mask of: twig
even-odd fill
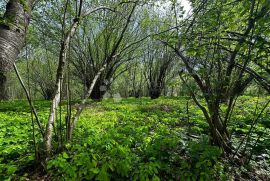
[[[42,134],[42,137],[44,137],[44,134],[43,129],[39,120],[38,115],[35,109],[30,96],[28,91],[20,75],[15,63],[14,62],[13,66],[16,74],[22,87],[23,87],[23,91],[24,90],[28,101],[31,109],[34,114],[35,118],[41,134]]]

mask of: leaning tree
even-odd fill
[[[6,83],[7,81],[6,72],[11,69],[16,59],[19,54],[25,43],[25,39],[28,26],[29,25],[32,8],[33,8],[34,0],[9,0],[6,5],[5,13],[4,13],[3,17],[0,17],[0,92],[1,92],[0,96],[0,100],[7,99],[8,95],[6,89]]]

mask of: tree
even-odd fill
[[[260,2],[254,1],[245,1],[241,2],[235,1],[192,1],[193,11],[193,18],[182,21],[185,25],[181,30],[177,28],[175,32],[170,35],[171,39],[163,40],[164,44],[169,45],[183,61],[185,68],[181,73],[185,72],[192,77],[200,91],[198,95],[190,86],[190,93],[194,101],[202,111],[209,125],[210,131],[211,142],[223,149],[225,153],[231,154],[233,151],[233,147],[230,141],[231,135],[228,129],[229,120],[233,110],[234,104],[237,98],[245,89],[253,79],[253,76],[245,73],[247,65],[250,64],[254,47],[246,42],[254,39],[254,32],[258,31],[261,27],[258,22],[266,20],[269,9],[269,1]],[[205,99],[206,107],[198,98],[200,95]],[[226,112],[221,111],[221,105],[226,105]],[[184,75],[181,74],[182,81],[186,82]],[[236,67],[239,65],[243,66],[240,70]],[[238,15],[241,11],[241,16]]]
[[[139,58],[140,61],[135,62],[135,63],[128,71],[125,77],[125,83],[121,85],[124,86],[125,86],[128,91],[129,91],[127,96],[132,96],[138,98],[145,95],[144,93],[144,89],[146,89],[146,86],[144,85],[146,81],[143,75],[144,75],[144,65]],[[128,84],[130,87],[130,89],[127,89]],[[121,88],[124,89],[124,87]]]
[[[170,72],[172,68],[172,64],[175,63],[175,58],[173,54],[169,51],[167,46],[162,46],[159,44],[155,44],[155,42],[153,42],[154,46],[148,47],[148,51],[146,53],[144,61],[145,76],[147,80],[148,84],[149,96],[153,99],[159,98],[161,94],[165,87],[165,84],[166,76],[169,76]]]
[[[65,69],[67,64],[67,56],[69,49],[71,41],[75,33],[79,26],[79,24],[83,19],[89,15],[94,13],[100,10],[106,9],[111,11],[115,10],[108,7],[102,6],[92,9],[84,11],[82,9],[83,5],[83,1],[78,2],[75,5],[76,13],[71,13],[71,17],[73,20],[71,24],[68,28],[67,32],[65,32],[65,23],[67,10],[71,2],[67,1],[63,19],[62,32],[62,37],[61,46],[59,54],[58,68],[57,68],[55,88],[47,124],[44,138],[45,156],[46,160],[50,158],[52,150],[53,128],[56,121],[57,109],[61,100],[61,95]],[[67,121],[69,125],[65,125],[70,128],[70,134],[71,134],[75,124],[84,108],[84,105],[88,97],[92,92],[94,86],[95,86],[96,82],[100,75],[110,62],[115,54],[117,48],[122,40],[123,36],[120,36],[119,40],[116,42],[116,46],[113,48],[112,52],[109,57],[105,61],[103,66],[99,70],[93,80],[91,85],[87,91],[85,97],[81,102],[72,121]],[[121,35],[124,33],[137,4],[136,2],[133,2],[134,5],[132,9],[131,13],[127,19],[126,25],[123,29]],[[69,139],[71,139],[71,135],[69,135]],[[71,118],[70,114],[68,118]]]
[[[6,6],[6,9],[3,17],[0,17],[0,89],[1,93],[0,96],[0,100],[7,99],[8,97],[6,89],[6,83],[7,79],[5,75],[6,71],[10,70],[20,52],[23,47],[25,42],[25,38],[30,19],[33,4],[33,0],[9,0]]]
[[[74,75],[80,79],[81,83],[85,86],[85,90],[89,89],[95,76],[101,67],[106,63],[107,66],[98,79],[94,87],[90,97],[95,100],[101,100],[111,85],[113,77],[116,73],[117,69],[123,64],[133,59],[133,54],[134,48],[132,47],[127,49],[128,44],[134,37],[135,32],[132,32],[135,20],[132,20],[136,8],[129,3],[118,6],[117,11],[119,13],[111,13],[105,12],[99,15],[99,17],[102,22],[95,23],[90,20],[85,19],[81,28],[78,32],[74,43],[72,47],[73,53],[72,63],[75,68]],[[90,23],[92,26],[88,27]]]

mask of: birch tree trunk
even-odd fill
[[[46,158],[49,158],[51,153],[52,147],[51,142],[52,144],[53,127],[54,121],[55,123],[56,114],[56,110],[59,105],[61,93],[61,87],[63,83],[64,74],[64,70],[66,63],[67,52],[70,42],[71,38],[74,34],[78,26],[79,20],[80,19],[74,19],[74,20],[69,32],[65,35],[64,40],[61,45],[61,48],[59,58],[59,63],[57,71],[56,79],[55,92],[53,100],[51,105],[50,112],[47,125],[46,128],[44,140]]]
[[[4,16],[0,18],[0,88],[1,94],[0,99],[4,99],[7,98],[6,83],[6,79],[5,72],[11,69],[16,59],[24,45],[26,33],[29,23],[33,0],[9,0],[6,6],[6,10]]]
[[[55,91],[50,110],[50,112],[47,124],[45,133],[44,140],[45,153],[46,159],[49,159],[51,154],[52,148],[53,124],[54,125],[56,118],[57,109],[60,103],[61,89],[63,82],[64,75],[64,71],[67,60],[66,61],[68,49],[70,44],[70,41],[76,31],[79,24],[80,19],[81,19],[87,16],[92,13],[102,9],[109,9],[110,11],[110,8],[104,7],[99,7],[92,10],[90,10],[83,14],[81,14],[83,1],[81,0],[80,0],[79,11],[78,15],[74,19],[69,31],[65,34],[63,42],[62,42],[60,51],[59,60],[56,78]]]

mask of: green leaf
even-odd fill
[[[62,154],[64,156],[62,157],[66,159],[69,158],[68,154],[65,152]]]

